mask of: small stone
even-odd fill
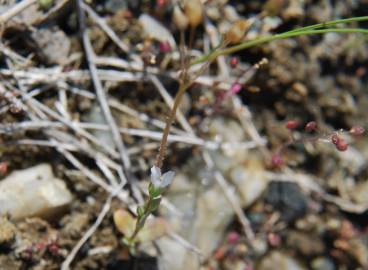
[[[221,239],[221,233],[229,224],[233,216],[233,211],[231,207],[228,202],[219,189],[211,189],[207,191],[198,199],[196,217],[197,217],[194,224],[194,228],[196,229],[196,246],[201,250],[202,254],[206,257],[210,255],[215,249],[218,245]]]
[[[83,233],[84,229],[85,229],[89,222],[89,215],[86,213],[78,213],[70,216],[62,222],[63,224],[63,231],[68,235],[72,237],[80,237],[80,234]]]
[[[157,244],[162,252],[162,254],[159,258],[159,269],[181,270],[184,269],[199,269],[200,265],[195,253],[191,252],[188,252],[186,248],[176,240],[164,237],[158,240],[157,239]]]
[[[307,269],[301,265],[297,260],[290,256],[286,254],[282,253],[278,251],[274,251],[265,256],[256,267],[257,270],[272,270],[276,269],[285,270],[302,270]]]
[[[368,181],[364,181],[362,182],[357,184],[353,189],[351,193],[354,200],[356,202],[360,204],[368,205],[368,195],[367,197],[368,191]]]
[[[349,245],[350,247],[348,252],[365,268],[363,269],[367,269],[365,267],[368,267],[368,249],[367,244],[362,241],[362,239],[357,238],[350,241],[349,240]]]
[[[267,188],[268,180],[264,173],[264,168],[262,162],[255,158],[248,161],[247,166],[238,166],[230,170],[230,177],[232,181],[235,185],[239,191],[241,196],[241,204],[242,208],[250,206],[264,191]]]
[[[293,92],[294,91],[300,95],[300,96],[305,97],[308,95],[308,91],[306,86],[303,84],[299,82],[297,82],[292,85]]]
[[[256,238],[253,242],[252,244],[253,248],[254,251],[257,256],[262,256],[266,253],[268,248],[267,243],[266,241],[260,238]]]
[[[9,214],[13,219],[21,219],[26,217],[35,216],[46,218],[50,218],[60,213],[65,207],[71,203],[72,199],[72,195],[66,187],[65,182],[54,177],[50,164],[41,164],[24,170],[14,171],[7,177],[0,182],[0,214],[3,215]]]
[[[296,231],[291,231],[288,233],[287,240],[287,244],[291,249],[296,250],[297,250],[302,254],[306,256],[312,256],[314,255],[323,253],[325,249],[324,243],[322,242],[320,238],[314,236],[309,233],[304,233]]]
[[[312,261],[311,266],[313,270],[334,270],[336,269],[333,262],[330,259],[322,257],[318,257]]]
[[[0,218],[0,245],[2,245],[6,244],[10,242],[14,239],[16,230],[16,228],[8,219],[4,218]]]
[[[65,65],[69,58],[69,53],[71,46],[70,40],[63,31],[56,27],[51,27],[53,28],[42,29],[32,32],[31,36],[33,40],[37,45],[40,49],[40,56],[44,58],[49,64],[56,64]]]
[[[292,182],[271,182],[269,185],[265,195],[266,201],[281,213],[281,218],[287,222],[291,222],[305,215],[307,208],[307,201],[306,197],[301,190],[297,184]]]
[[[111,12],[115,12],[120,9],[127,9],[128,5],[127,1],[123,0],[106,0],[104,6],[106,10],[106,11]]]
[[[230,119],[218,117],[211,121],[208,128],[209,130],[210,135],[217,136],[214,138],[225,142],[230,142],[234,143],[238,142],[242,142],[245,138],[244,132],[242,128],[238,123],[238,122],[231,119]]]
[[[211,6],[207,8],[206,8],[205,12],[206,12],[207,17],[214,21],[216,21],[220,19],[221,19],[221,15],[218,8],[217,7],[213,7]]]
[[[240,19],[240,17],[234,6],[230,5],[226,5],[224,8],[224,15],[225,19],[231,22],[234,22]]]
[[[163,42],[168,42],[170,45],[172,49],[176,48],[176,43],[174,38],[169,30],[154,18],[147,14],[143,14],[139,17],[139,21],[142,26],[144,31],[146,35],[158,41]]]

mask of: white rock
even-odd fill
[[[352,174],[356,174],[360,173],[360,171],[364,169],[367,163],[367,159],[366,158],[362,153],[361,151],[356,148],[351,146],[352,147],[349,147],[347,151],[341,152],[339,152],[335,153],[339,156],[341,163],[340,167],[341,166],[348,169],[351,173]]]
[[[218,118],[213,119],[209,124],[208,129],[210,136],[214,138],[215,139],[225,142],[229,142],[233,143],[240,142],[244,141],[245,137],[245,132],[237,121],[231,119],[223,118],[218,117]]]
[[[158,260],[159,268],[161,270],[172,270],[193,269],[199,269],[199,258],[197,258],[196,253],[190,252],[182,245],[175,240],[167,237],[160,238],[156,242],[159,247],[161,251],[161,255]]]
[[[197,210],[194,230],[192,235],[193,235],[194,244],[200,249],[206,259],[215,249],[218,245],[224,231],[234,216],[233,209],[225,197],[222,191],[218,188],[214,187],[203,194],[198,199],[197,206]]]
[[[234,6],[230,5],[226,5],[224,8],[224,15],[225,19],[231,22],[234,22],[240,19],[240,17]]]
[[[265,170],[262,161],[254,158],[249,160],[246,165],[240,165],[230,170],[230,177],[232,181],[237,188],[240,193],[241,206],[244,208],[247,207],[255,201],[263,192],[266,188],[268,184],[268,179],[265,174]]]
[[[272,270],[276,269],[283,270],[305,270],[306,268],[302,266],[299,262],[292,257],[286,254],[282,253],[278,251],[274,251],[269,254],[268,254],[264,257],[256,268],[256,270]]]
[[[221,189],[217,186],[212,187],[211,189],[203,190],[200,185],[200,181],[193,181],[198,187],[193,187],[190,193],[196,196],[187,197],[187,186],[184,193],[178,192],[178,190],[173,191],[169,190],[167,196],[172,204],[180,210],[183,216],[179,217],[173,215],[168,212],[164,213],[164,217],[171,225],[170,227],[184,238],[195,246],[199,248],[204,258],[208,258],[218,245],[222,238],[226,228],[234,217],[233,209],[225,197]],[[160,239],[158,243],[162,252],[162,256],[160,259],[160,269],[180,270],[183,269],[199,269],[192,263],[197,263],[196,258],[193,258],[194,254],[186,249],[176,242],[172,242]],[[180,179],[175,178],[175,181]]]
[[[69,204],[72,200],[72,196],[66,187],[65,183],[61,180],[54,177],[50,164],[42,164],[23,170],[15,171],[0,182],[0,215],[10,214],[13,219],[20,219],[32,216],[38,216],[46,218],[54,215],[60,210]]]
[[[95,123],[100,124],[104,124],[106,125],[107,123],[100,107],[96,102],[92,106],[91,110],[88,112],[83,120],[87,122]],[[101,144],[107,146],[113,149],[115,145],[114,145],[112,136],[110,131],[100,130],[93,130],[92,133],[99,140]]]
[[[176,44],[175,40],[169,30],[166,29],[162,24],[152,17],[146,14],[142,14],[139,18],[139,21],[142,26],[144,31],[146,35],[161,42],[169,42],[169,43],[173,49],[176,48]]]

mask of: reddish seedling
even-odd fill
[[[360,126],[354,126],[348,131],[340,129],[340,130],[328,133],[324,133],[320,131],[316,122],[312,121],[308,122],[304,127],[304,131],[309,132],[314,132],[317,134],[313,136],[309,136],[303,135],[301,138],[295,139],[293,135],[294,130],[300,125],[300,122],[296,120],[289,120],[285,123],[285,127],[291,132],[289,141],[288,141],[283,144],[272,154],[271,159],[271,165],[275,168],[279,168],[283,166],[285,162],[282,156],[283,152],[287,148],[292,145],[301,144],[308,142],[316,142],[321,139],[325,139],[328,138],[330,142],[334,145],[337,150],[343,152],[347,150],[349,146],[348,142],[341,136],[345,133],[348,133],[353,136],[357,137],[361,136],[365,133],[365,129]]]

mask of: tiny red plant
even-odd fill
[[[270,246],[275,247],[280,245],[281,243],[281,237],[277,234],[273,233],[269,233],[267,236],[268,244],[269,242]]]
[[[339,143],[340,139],[340,138],[337,134],[333,134],[331,137],[331,142],[335,145],[337,145]]]
[[[281,167],[284,163],[284,161],[280,154],[276,153],[274,153],[273,155],[272,153],[271,159],[271,163],[273,167],[277,168]]]
[[[290,120],[286,122],[285,127],[290,130],[296,129],[299,125],[299,122],[296,120]]]
[[[354,136],[360,136],[364,134],[365,133],[365,129],[363,127],[359,126],[353,126],[349,131],[349,133],[353,135]]]
[[[167,0],[157,0],[156,2],[156,6],[158,9],[162,8],[167,4]]]
[[[317,131],[317,123],[315,121],[312,121],[308,122],[305,126],[305,131],[309,132],[316,131]]]
[[[294,137],[292,131],[297,128],[301,123],[296,120],[290,120],[286,122],[285,127],[291,131],[291,135],[288,140],[279,147],[271,157],[271,163],[274,168],[279,168],[284,165],[284,161],[282,155],[285,150],[290,146],[298,144],[302,144],[306,142],[316,142],[322,139],[329,139],[332,144],[334,144],[335,148],[339,151],[343,152],[347,150],[349,146],[348,142],[343,138],[344,134],[348,133],[353,136],[357,137],[361,136],[365,133],[365,129],[363,127],[356,125],[351,127],[350,130],[339,129],[338,131],[330,132],[322,132],[317,125],[316,121],[311,121],[307,123],[304,127],[304,131],[309,132],[313,132],[317,133],[313,136],[301,135],[298,138]]]
[[[4,161],[2,162],[0,162],[0,175],[3,175],[7,174],[8,170],[8,162]]]
[[[162,41],[159,45],[159,49],[161,53],[165,54],[166,53],[170,53],[172,50],[170,43],[167,41],[163,42]]]
[[[336,144],[336,149],[340,151],[346,151],[348,148],[348,144],[345,140],[340,138]]]
[[[229,60],[231,61],[229,62],[231,67],[234,68],[236,68],[238,64],[238,58],[237,57],[233,57]]]
[[[240,239],[240,235],[236,232],[230,232],[227,236],[227,242],[230,244],[235,244]]]
[[[229,91],[230,91],[230,94],[233,95],[237,94],[242,88],[241,84],[237,82],[236,82],[233,84],[232,85]]]

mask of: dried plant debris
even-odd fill
[[[348,31],[352,29],[364,32],[368,21],[363,19],[309,28],[310,36],[291,31],[295,37],[263,43],[256,42],[304,26],[366,15],[367,1],[270,0],[266,1],[142,0],[71,1],[67,0],[0,0],[0,269],[169,269],[238,270],[297,269],[329,270],[340,269],[368,269],[368,155],[367,122],[368,45],[365,35]],[[160,139],[168,123],[167,143]],[[328,33],[313,35],[315,30]]]

